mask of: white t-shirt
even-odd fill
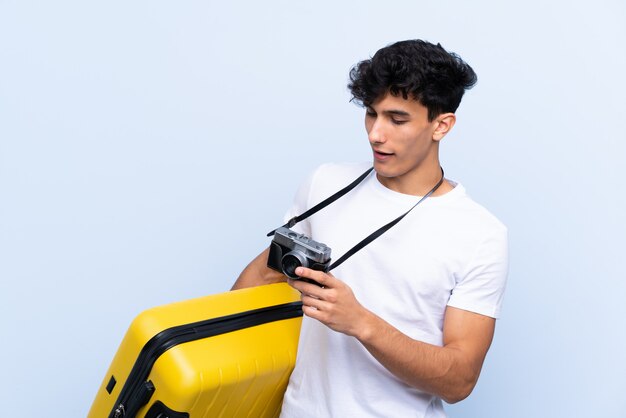
[[[446,305],[497,318],[499,314],[507,275],[507,228],[485,209],[469,198],[462,185],[454,183],[455,189],[441,196],[427,198],[395,226],[333,270],[333,275],[348,284],[361,304],[413,339],[441,346],[443,322]],[[317,321],[304,316],[296,362],[285,396],[281,414],[282,418],[331,417],[446,417],[441,399],[408,386],[385,369],[356,339],[334,331]],[[372,172],[360,185],[338,200],[292,228],[330,246],[334,261],[380,227],[404,213],[415,204],[420,197],[397,193],[383,186]],[[327,164],[318,168],[299,189],[287,219],[300,214],[353,181],[372,164]]]

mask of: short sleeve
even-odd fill
[[[477,248],[469,264],[464,273],[457,281],[447,305],[453,307],[477,313],[499,319],[508,273],[508,234],[506,228],[502,226],[488,236]]]
[[[317,171],[316,169],[308,175],[299,187],[295,195],[291,206],[286,213],[284,217],[284,223],[288,222],[293,217],[300,215],[309,209],[311,191]],[[311,227],[307,218],[294,226],[292,229],[297,232],[302,233],[308,236],[311,236]]]

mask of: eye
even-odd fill
[[[408,121],[404,120],[400,120],[392,118],[391,119],[392,123],[395,125],[402,125],[406,123]]]
[[[366,116],[369,117],[374,117],[376,116],[376,112],[372,109],[370,108],[366,108]]]

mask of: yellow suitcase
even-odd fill
[[[130,418],[269,417],[278,417],[284,392],[295,361],[302,313],[299,293],[284,283],[280,283],[218,294],[150,309],[142,313],[133,321],[116,354],[92,405],[88,418]]]

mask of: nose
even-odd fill
[[[380,124],[380,119],[375,119],[377,120],[372,121],[369,127],[368,136],[370,144],[380,144],[386,142],[384,131],[381,122]]]

